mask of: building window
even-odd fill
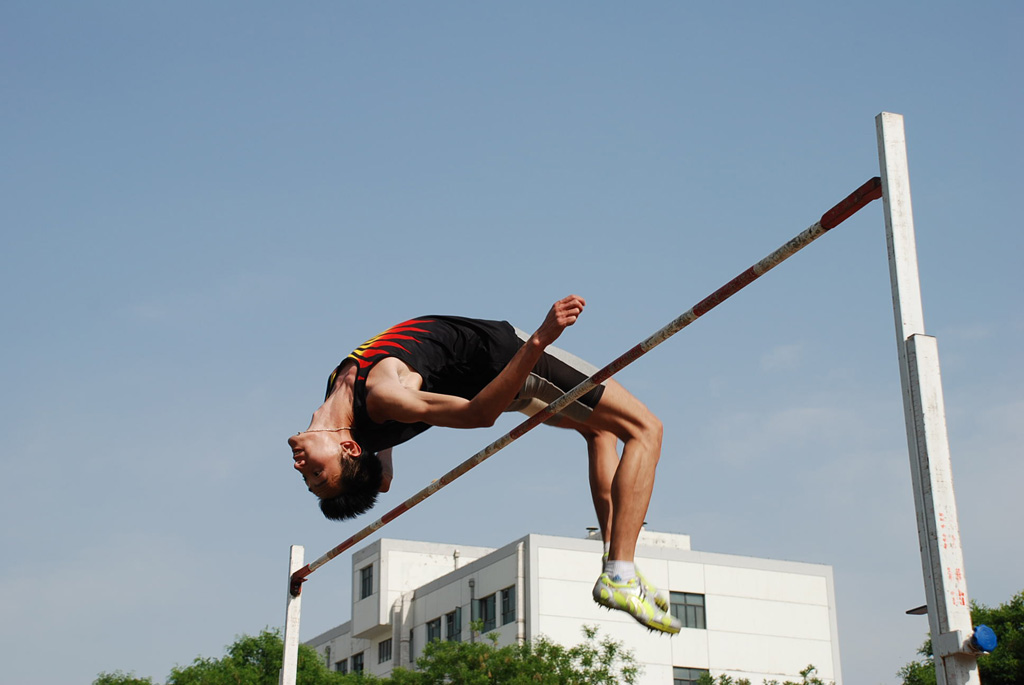
[[[703,674],[709,674],[709,671],[705,669],[679,667],[673,667],[673,685],[695,685]]]
[[[501,591],[501,622],[503,626],[516,620],[516,609],[515,586],[511,586]]]
[[[360,572],[360,594],[359,599],[364,599],[370,596],[373,592],[373,565],[371,564],[359,570]]]
[[[670,606],[671,614],[680,620],[685,628],[706,629],[705,598],[702,594],[670,592]]]
[[[409,636],[409,663],[411,664],[415,663],[414,640],[414,629],[410,629]]]
[[[441,639],[441,619],[439,618],[427,622],[426,626],[427,636],[427,642],[440,641]]]
[[[445,615],[447,641],[461,642],[461,634],[462,620],[461,607],[459,607]]]
[[[472,621],[481,620],[483,623],[483,632],[491,631],[495,629],[496,625],[496,596],[492,594],[489,596],[476,600],[473,606],[473,612]]]
[[[342,659],[342,660],[335,662],[335,671],[344,674],[348,673],[348,659]]]
[[[331,646],[327,645],[325,649],[325,665],[329,670],[331,662]]]
[[[364,669],[364,655],[361,651],[360,653],[356,654],[351,657],[351,669],[353,673],[362,673]]]
[[[392,638],[388,638],[378,643],[378,663],[384,663],[392,659]]]

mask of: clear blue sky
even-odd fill
[[[873,117],[883,110],[905,115],[927,330],[939,340],[969,588],[974,599],[995,605],[1024,588],[1021,507],[1024,376],[1020,216],[1023,11],[1019,3],[647,3],[8,2],[0,8],[0,147],[2,151],[0,402],[0,654],[6,681],[34,685],[90,682],[100,670],[125,669],[162,681],[173,665],[220,654],[236,635],[282,624],[288,545],[318,556],[361,526],[326,522],[292,470],[285,438],[306,426],[333,365],[362,340],[404,317],[433,312],[503,318],[533,328],[554,300],[572,291],[586,296],[589,308],[559,344],[600,365],[608,362],[796,233],[878,170]],[[668,434],[649,520],[653,529],[691,534],[696,549],[832,564],[835,569],[843,669],[847,683],[890,683],[926,636],[927,620],[903,614],[924,600],[909,478],[880,203],[876,204],[620,375],[665,422]],[[577,536],[592,524],[582,440],[540,429],[384,530],[388,536],[497,546],[528,532]],[[517,423],[511,416],[489,431],[434,430],[396,453],[396,482],[377,512],[385,511]],[[303,640],[348,619],[348,557],[322,569],[306,586]]]

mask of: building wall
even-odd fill
[[[323,654],[330,668],[334,669],[337,662],[363,652],[364,672],[381,676],[387,675],[395,665],[409,666],[408,655],[408,630],[403,630],[411,617],[416,615],[416,602],[412,601],[413,592],[436,578],[458,572],[462,568],[491,553],[493,549],[483,547],[386,539],[381,539],[354,552],[351,563],[352,601],[351,620],[309,641]],[[384,663],[378,663],[378,645],[389,637],[392,641],[392,658]],[[361,570],[371,568],[372,586],[369,596],[362,597]],[[420,625],[420,651],[425,639],[425,627]],[[327,647],[331,658],[327,660]]]
[[[832,569],[827,566],[691,551],[688,537],[645,533],[637,550],[637,565],[651,582],[663,589],[705,596],[706,629],[686,628],[676,637],[648,633],[624,612],[610,612],[592,602],[591,589],[601,570],[601,541],[531,535],[496,550],[383,539],[353,554],[353,620],[309,641],[323,655],[330,646],[332,664],[362,650],[365,672],[385,677],[396,666],[411,667],[426,643],[428,623],[441,618],[441,639],[447,638],[445,615],[461,607],[461,640],[469,642],[473,601],[495,593],[499,644],[544,636],[567,646],[583,641],[582,625],[598,626],[600,634],[622,642],[644,667],[642,684],[672,685],[674,667],[707,669],[714,675],[725,674],[760,685],[763,679],[799,679],[799,671],[813,662],[822,678],[841,684]],[[500,591],[514,586],[517,608],[514,621],[502,626]],[[372,596],[359,600],[359,570],[373,563],[375,580]],[[392,659],[378,664],[378,643],[392,639]],[[458,569],[452,558],[456,547],[460,552]]]
[[[624,643],[646,667],[642,682],[672,684],[673,667],[708,669],[712,674],[746,678],[758,685],[764,680],[799,678],[799,671],[813,662],[822,678],[841,684],[831,567],[825,566],[640,546],[637,555],[637,564],[647,578],[660,589],[705,595],[706,629],[685,628],[674,638],[645,632],[625,612],[610,612],[592,602],[591,589],[601,569],[601,546],[588,541],[530,536],[535,543],[536,571],[534,582],[539,589],[535,623],[536,632],[565,645],[581,642],[581,624],[599,625],[602,633]]]

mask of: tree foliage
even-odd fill
[[[112,672],[101,672],[93,682],[93,685],[154,685],[151,678],[147,677],[138,677],[133,673],[125,673],[120,670]]]
[[[198,656],[189,666],[173,668],[167,680],[167,685],[277,685],[283,656],[283,643],[279,631],[265,630],[255,636],[243,635],[227,648],[227,654],[219,659]],[[360,682],[359,678],[347,678],[341,674],[329,671],[318,653],[307,645],[300,645],[297,672],[297,685],[341,685],[347,683]],[[116,671],[112,673],[100,673],[92,685],[153,685],[151,678],[139,678],[132,674]]]
[[[167,685],[277,685],[283,657],[283,642],[278,631],[265,630],[256,636],[243,635],[227,648],[227,654],[221,659],[198,657],[188,667],[174,667],[167,681]],[[309,646],[300,644],[297,671],[297,685],[332,685],[351,682],[340,674],[329,671],[318,653]]]
[[[350,685],[372,683],[376,685],[436,685],[455,683],[470,685],[594,685],[635,684],[640,672],[632,653],[610,638],[599,639],[596,628],[584,627],[585,643],[571,647],[566,647],[542,638],[529,643],[498,647],[496,634],[475,642],[430,642],[417,662],[417,670],[395,669],[390,678],[380,679],[360,674],[343,674],[329,670],[320,655],[310,647],[300,644],[297,677],[297,685]],[[277,685],[283,654],[283,642],[278,631],[265,630],[256,636],[240,635],[221,658],[197,657],[189,666],[173,668],[166,685]],[[92,685],[154,685],[148,677],[143,679],[119,671],[112,673],[101,673]]]
[[[972,622],[975,626],[983,624],[992,628],[998,638],[998,645],[993,653],[979,656],[978,663],[980,680],[987,685],[1018,685],[1024,682],[1024,590],[999,607],[992,608],[972,602],[971,611]],[[929,638],[917,652],[925,659],[912,661],[900,669],[897,674],[903,685],[935,685],[936,681],[931,642]]]
[[[397,685],[439,685],[443,683],[458,683],[468,685],[593,685],[635,684],[641,670],[633,655],[618,642],[606,637],[599,639],[597,628],[583,626],[585,642],[572,647],[566,647],[542,637],[531,642],[498,647],[496,634],[490,634],[487,641],[469,642],[432,642],[425,646],[422,656],[417,661],[418,671],[396,669],[386,683]]]
[[[800,672],[802,679],[798,682],[788,680],[781,683],[776,680],[767,680],[763,681],[763,685],[831,685],[815,675],[817,668],[813,665],[809,665]],[[708,674],[704,674],[697,680],[697,685],[751,685],[751,681],[745,678],[735,679],[727,675],[721,675],[716,679]]]

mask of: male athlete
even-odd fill
[[[571,294],[553,305],[537,331],[530,336],[506,322],[443,316],[422,316],[390,328],[357,348],[331,374],[324,403],[315,411],[308,429],[288,439],[294,462],[309,490],[320,499],[320,509],[330,519],[353,518],[374,506],[378,492],[387,492],[393,476],[391,449],[433,426],[460,428],[491,427],[503,411],[520,411],[532,415],[593,374],[598,369],[552,345],[565,328],[575,323],[585,305],[583,298]],[[645,627],[676,634],[682,625],[670,614],[667,599],[637,573],[633,562],[636,543],[648,508],[661,447],[662,424],[642,403],[611,379],[598,386],[547,422],[579,432],[587,441],[591,492],[605,546],[604,571],[594,586],[593,599],[605,607],[626,611]],[[624,443],[620,459],[616,443]]]

